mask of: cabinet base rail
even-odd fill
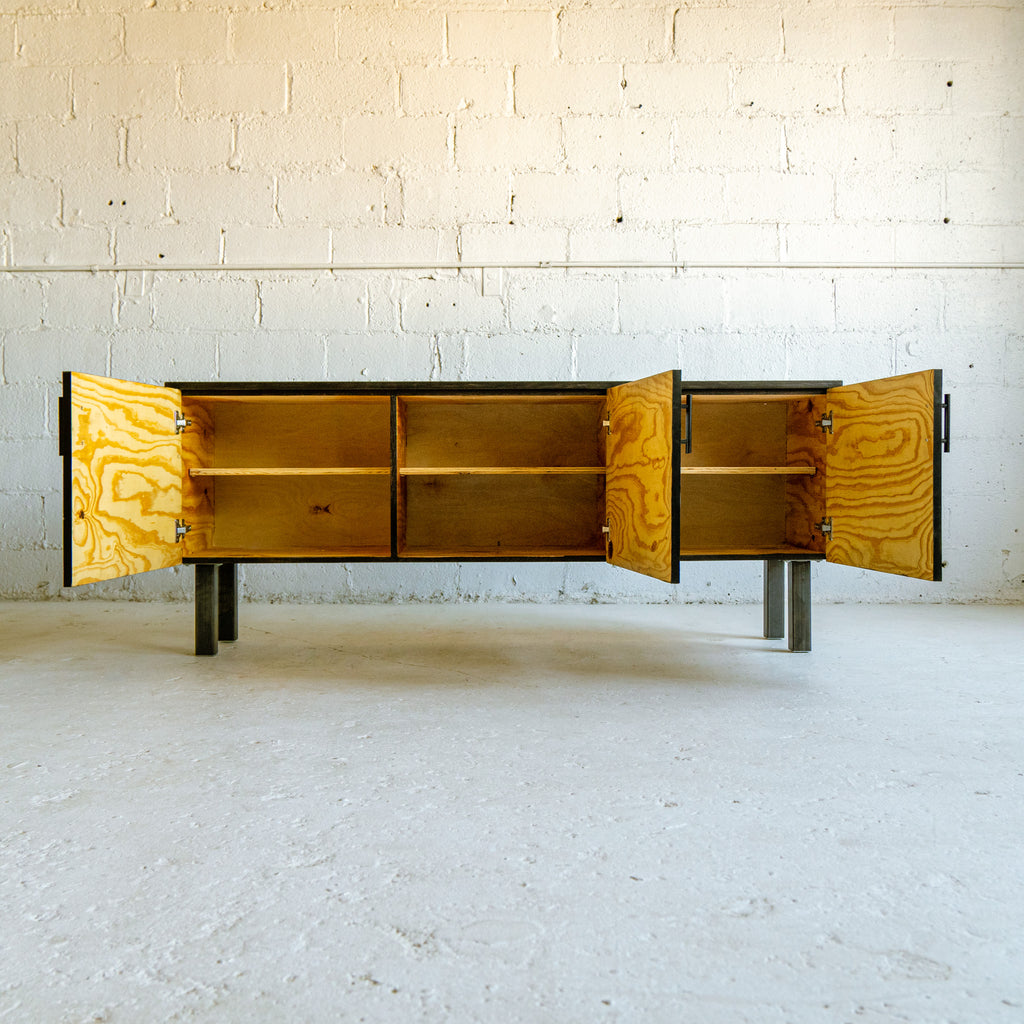
[[[235,641],[238,637],[238,583],[237,562],[210,563],[195,563],[195,652],[197,656],[212,656],[218,654],[220,641]],[[811,562],[806,560],[788,560],[788,650],[794,653],[806,653],[811,651]],[[769,558],[764,560],[763,630],[765,639],[782,639],[786,632],[786,558]]]

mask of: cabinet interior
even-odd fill
[[[824,514],[825,438],[813,421],[823,415],[824,395],[693,395],[691,414],[692,453],[681,453],[680,524],[680,557],[728,555],[787,554],[824,551],[824,536],[814,528]]]

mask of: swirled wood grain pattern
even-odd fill
[[[826,501],[827,515],[832,518],[832,535],[826,546],[826,559],[831,562],[929,580],[936,578],[935,549],[936,371],[930,370],[828,390],[828,405],[835,423],[827,444]]]
[[[70,501],[64,512],[71,515],[72,585],[86,584],[181,563],[181,545],[175,543],[175,519],[181,517],[182,458],[180,437],[175,433],[174,416],[180,408],[181,393],[172,389],[74,373],[70,375],[70,451],[72,483]]]
[[[608,562],[669,582],[678,582],[679,543],[674,511],[678,505],[680,408],[679,371],[671,371],[609,389],[607,410],[610,427],[607,442],[606,511],[608,522]]]

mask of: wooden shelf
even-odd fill
[[[280,546],[263,548],[228,546],[218,546],[189,551],[185,557],[186,561],[198,559],[251,562],[265,560],[269,561],[292,560],[346,559],[390,559],[391,551],[389,546],[374,545],[372,546],[356,546],[292,547]]]
[[[813,476],[816,472],[816,467],[812,466],[685,466],[680,469],[681,474],[730,475],[764,475]]]
[[[680,559],[695,558],[746,557],[744,556],[763,557],[779,556],[794,557],[804,556],[817,559],[823,558],[823,552],[785,544],[761,546],[740,546],[688,547],[684,543],[680,549]]]
[[[454,547],[449,548],[435,547],[406,547],[399,552],[399,558],[412,560],[419,559],[549,559],[556,560],[583,557],[591,558],[606,555],[604,546],[582,547],[535,547],[517,546],[473,547]]]
[[[445,466],[447,467],[403,467],[399,469],[399,475],[404,476],[480,475],[603,475],[607,472],[605,466],[595,467],[562,466],[496,467]]]
[[[282,467],[252,468],[209,467],[189,469],[189,475],[193,477],[219,477],[270,476],[276,477],[295,476],[359,476],[390,475],[390,467]]]
[[[750,393],[726,394],[709,394],[693,393],[691,397],[695,403],[734,404],[745,404],[767,402],[787,402],[812,398],[816,395],[812,392],[796,393],[766,393],[748,392]],[[686,405],[685,396],[681,404]]]

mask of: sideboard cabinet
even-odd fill
[[[64,468],[64,585],[75,586],[184,563],[196,564],[197,653],[216,653],[218,640],[237,636],[237,563],[278,561],[599,560],[675,584],[681,561],[754,558],[765,562],[765,635],[783,636],[784,565],[789,564],[790,649],[810,650],[809,563],[819,559],[930,580],[940,580],[940,458],[948,443],[949,396],[942,396],[941,370],[931,370],[848,386],[835,382],[686,382],[677,369],[629,383],[366,384],[172,383],[163,387],[65,372],[59,424]]]

